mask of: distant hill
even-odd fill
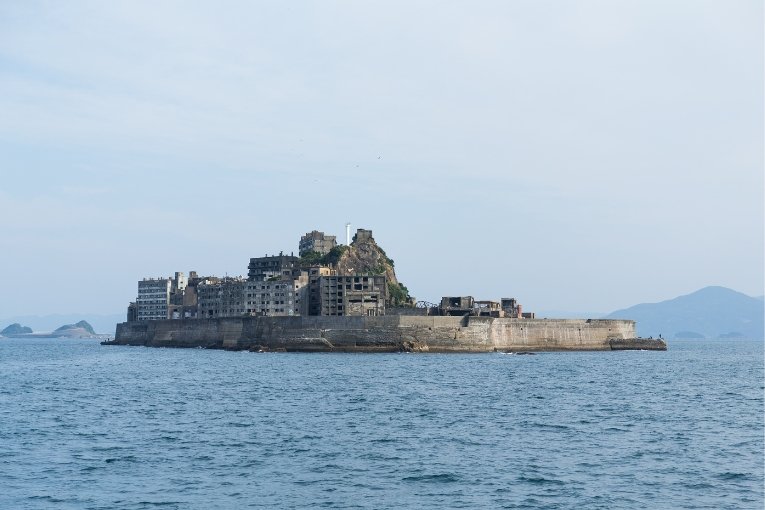
[[[73,314],[55,314],[40,316],[30,315],[5,317],[0,320],[0,325],[15,323],[19,323],[30,327],[33,331],[42,332],[49,332],[54,330],[63,324],[73,324],[84,318],[92,326],[94,330],[101,333],[114,335],[117,323],[125,321],[125,313],[107,315],[103,315],[88,313],[77,313]]]
[[[32,329],[28,327],[22,325],[18,323],[14,323],[4,328],[1,332],[0,330],[0,335],[6,336],[32,333]]]
[[[657,336],[661,334],[666,338],[733,338],[742,337],[760,339],[765,338],[763,300],[724,287],[710,286],[689,294],[658,303],[645,303],[611,313],[604,318],[636,319],[638,334],[642,336]]]
[[[53,333],[54,335],[59,334],[62,336],[83,336],[96,335],[96,333],[90,324],[86,320],[82,320],[74,324],[67,324],[56,329]]]
[[[2,331],[2,336],[17,338],[86,338],[103,337],[107,335],[98,335],[87,321],[82,320],[76,323],[64,325],[51,332],[34,332],[31,328],[22,326],[17,323],[10,325]]]

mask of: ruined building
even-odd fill
[[[293,270],[298,266],[299,258],[292,255],[286,256],[281,251],[279,255],[267,256],[256,258],[251,258],[248,267],[248,279],[252,281],[263,281],[272,278],[290,278]]]
[[[310,252],[316,252],[322,255],[329,253],[337,244],[336,236],[326,235],[324,233],[314,230],[301,236],[299,243],[299,254],[301,257]]]
[[[319,296],[319,315],[352,316],[371,316],[384,315],[387,288],[385,275],[369,275],[339,276],[320,276],[317,281]]]
[[[140,321],[173,318],[173,303],[182,300],[182,296],[187,284],[187,279],[183,273],[177,271],[173,277],[163,278],[145,278],[138,282],[138,295],[135,303],[134,314],[135,319]]]
[[[249,259],[247,278],[237,277],[200,277],[192,271],[187,279],[180,271],[170,278],[144,279],[138,282],[138,298],[128,307],[128,321],[192,318],[206,319],[248,316],[379,316],[388,314],[508,317],[513,318],[534,317],[523,312],[516,300],[504,298],[500,302],[475,300],[470,296],[444,297],[439,305],[416,306],[405,287],[396,280],[393,262],[376,243],[370,230],[358,229],[350,246],[334,252],[332,258],[312,259],[312,263],[293,255],[280,254]],[[300,255],[311,252],[327,255],[337,245],[335,237],[315,230],[300,237]]]

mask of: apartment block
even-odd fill
[[[251,258],[248,267],[248,279],[252,281],[264,281],[271,278],[276,279],[288,278],[291,277],[293,270],[299,267],[299,258],[291,255],[285,255],[281,252],[279,255],[267,256],[255,258]]]
[[[307,297],[308,272],[304,272],[295,278],[286,278],[278,280],[248,281],[245,286],[245,310],[248,315],[277,316],[307,315],[308,302]]]
[[[196,287],[197,297],[197,318],[212,318],[241,316],[247,314],[245,303],[245,289],[247,280],[236,277],[228,277],[200,283]]]
[[[331,276],[337,274],[336,270],[323,266],[316,265],[308,268],[308,283],[307,296],[308,300],[307,307],[307,315],[312,315],[316,316],[321,315],[321,298],[319,282],[319,278],[323,276]]]
[[[387,278],[383,275],[367,275],[335,276],[322,276],[317,279],[320,299],[320,315],[353,316],[376,316],[385,314],[385,303],[387,295]]]
[[[301,236],[299,244],[299,254],[301,257],[307,253],[312,251],[317,252],[323,255],[329,253],[329,251],[337,245],[336,236],[323,234],[325,233],[314,230]]]
[[[145,278],[138,282],[138,294],[135,302],[136,306],[136,318],[138,321],[168,319],[168,305],[170,301],[170,296],[172,288],[172,278]]]

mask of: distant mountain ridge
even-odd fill
[[[93,328],[96,332],[104,334],[114,334],[117,323],[126,321],[124,313],[106,315],[87,313],[75,313],[69,314],[31,315],[4,317],[0,317],[0,328],[7,324],[18,323],[29,327],[36,332],[52,332],[63,324],[74,324],[84,318]]]
[[[74,324],[70,324],[64,325],[56,329],[53,333],[61,333],[65,334],[68,332],[75,330],[82,330],[87,333],[91,335],[96,335],[96,333],[91,325],[85,320],[82,320]]]
[[[612,319],[629,319],[637,321],[637,330],[639,335],[656,337],[660,334],[666,338],[730,338],[741,337],[761,339],[765,336],[763,300],[721,286],[709,286],[687,295],[656,303],[644,303],[613,312],[605,317]]]
[[[51,332],[41,332],[35,333],[31,328],[15,323],[3,329],[0,336],[15,338],[93,338],[98,336],[91,325],[86,320],[82,320],[76,323],[64,325]]]

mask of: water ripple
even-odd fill
[[[133,510],[145,509],[310,508],[763,508],[763,343],[748,341],[674,342],[666,353],[545,353],[534,356],[476,355],[257,354],[225,351],[105,347],[91,341],[0,340],[0,445],[0,508],[27,509],[43,508]]]

